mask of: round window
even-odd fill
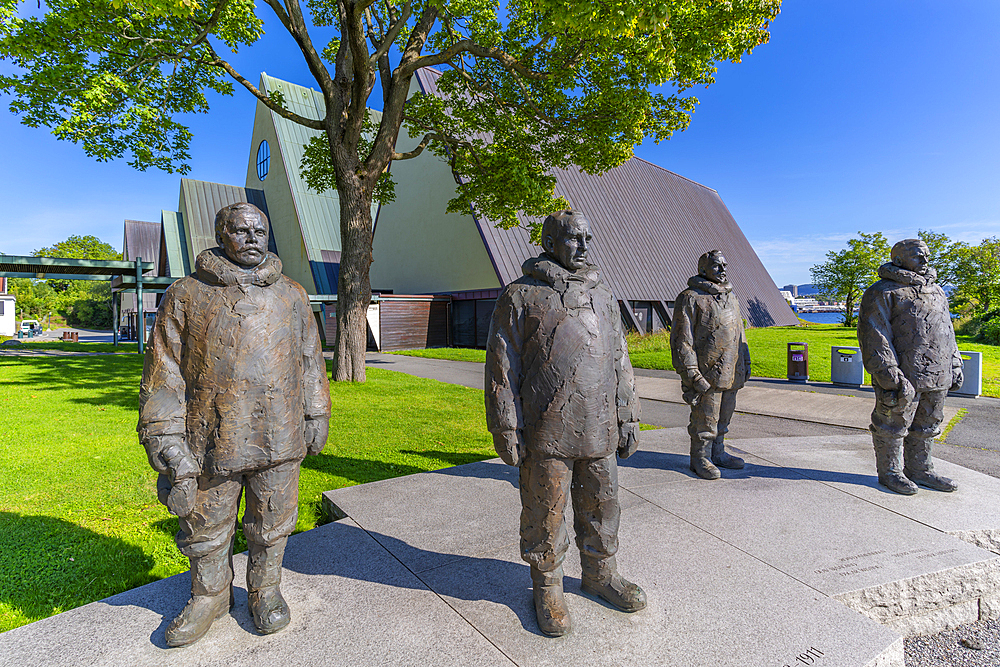
[[[266,140],[262,140],[258,148],[256,162],[258,179],[262,181],[266,179],[269,169],[270,155],[270,151],[268,143]]]

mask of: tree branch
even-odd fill
[[[298,0],[285,0],[290,26],[289,31],[299,46],[306,60],[308,66],[323,93],[326,104],[329,107],[333,93],[333,80],[321,58],[312,43]]]
[[[381,43],[377,45],[376,51],[370,56],[370,61],[373,65],[383,56],[387,54],[392,45],[398,37],[411,15],[412,4],[411,0],[407,0],[403,7],[402,14],[396,19],[382,39]]]
[[[547,78],[547,74],[531,70],[523,65],[509,54],[500,49],[480,46],[469,39],[464,39],[457,42],[450,47],[436,54],[419,57],[415,60],[404,65],[400,64],[400,68],[404,74],[411,74],[418,69],[447,63],[461,53],[469,53],[477,57],[493,59],[500,63],[503,67],[509,71],[515,72],[526,78],[540,80]]]
[[[221,68],[271,110],[283,117],[296,123],[315,130],[322,131],[326,128],[322,121],[308,118],[299,115],[284,108],[261,91],[235,70],[230,63],[220,58],[211,45],[206,40],[205,45],[213,59],[209,61],[201,61],[205,64]]]
[[[431,142],[436,139],[442,139],[442,137],[436,133],[429,133],[424,136],[416,147],[411,151],[404,153],[399,153],[393,152],[390,159],[393,161],[412,159],[420,155]]]

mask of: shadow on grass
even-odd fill
[[[426,450],[422,451],[408,450],[401,450],[401,454],[408,454],[417,455],[435,461],[439,461],[450,466],[454,466],[477,462],[496,456],[494,455],[483,455],[475,453],[461,452],[444,452],[436,450]]]
[[[0,512],[0,599],[33,621],[154,581],[149,574],[154,566],[153,558],[140,549],[117,538],[105,536],[61,519],[45,516],[29,516],[8,512]]]
[[[17,379],[9,379],[11,374],[4,372],[4,379],[0,380],[0,387],[16,390],[74,390],[75,396],[60,396],[60,400],[91,405],[114,405],[138,411],[138,392],[142,369],[142,359],[137,356],[123,355],[109,356],[83,356],[4,358],[2,365],[16,369]]]
[[[391,464],[378,460],[362,459],[326,454],[318,456],[306,456],[301,467],[344,478],[359,484],[382,480],[426,471],[427,469],[405,464]]]

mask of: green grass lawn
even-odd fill
[[[136,437],[137,393],[142,361],[138,355],[37,357],[0,357],[0,521],[0,632],[186,570],[189,564],[172,543],[178,522],[156,501],[155,476]],[[322,455],[307,458],[301,472],[298,532],[320,523],[320,493],[325,490],[495,457],[484,422],[482,391],[370,368],[366,384],[332,384],[333,412],[330,441]]]
[[[808,344],[810,357],[809,372],[811,381],[827,382],[831,380],[831,348],[835,346],[858,347],[856,329],[834,324],[810,324],[798,326],[747,329],[747,335],[752,361],[752,375],[758,377],[787,378],[787,343],[792,342],[804,342]],[[668,333],[664,331],[648,335],[632,334],[628,336],[629,353],[633,366],[637,368],[672,370]],[[1000,397],[1000,347],[974,343],[966,336],[957,336],[960,350],[983,353],[983,395]],[[449,348],[433,348],[424,350],[400,351],[395,354],[468,361],[485,362],[485,350]],[[865,383],[870,382],[870,376],[865,372]]]

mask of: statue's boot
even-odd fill
[[[713,480],[721,478],[720,470],[713,464],[709,457],[713,445],[713,441],[707,441],[696,437],[692,439],[690,469],[700,477],[707,480]]]
[[[248,545],[248,567],[247,572],[248,604],[255,626],[260,633],[265,635],[277,632],[285,628],[290,623],[290,610],[279,589],[283,556],[287,539],[282,539],[274,546],[264,546],[252,543]]]
[[[599,597],[618,609],[625,612],[634,612],[645,608],[647,603],[646,596],[643,590],[637,585],[623,578],[617,571],[615,557],[601,559],[582,556],[583,572],[581,589],[590,594]]]
[[[911,433],[904,439],[904,475],[915,483],[938,491],[951,492],[957,490],[958,486],[952,479],[935,474],[930,454],[933,441],[933,437],[918,437]]]
[[[171,621],[165,632],[165,641],[169,647],[183,647],[194,643],[205,635],[215,620],[225,615],[234,606],[234,597],[231,586],[232,580],[231,549],[223,549],[217,553],[199,557],[191,557],[192,596],[180,614]]]
[[[711,457],[712,462],[718,467],[729,469],[740,469],[744,468],[745,463],[743,459],[731,455],[725,451],[724,444],[724,436],[721,435],[716,438],[712,444]]]
[[[913,495],[917,493],[917,486],[903,475],[902,468],[902,439],[881,437],[883,436],[873,435],[873,439],[879,483],[894,492],[904,495]]]
[[[548,637],[557,637],[567,634],[571,628],[571,622],[569,612],[565,602],[563,591],[563,572],[561,566],[550,572],[543,572],[534,567],[530,568],[533,587],[533,595],[537,621],[540,631]]]

